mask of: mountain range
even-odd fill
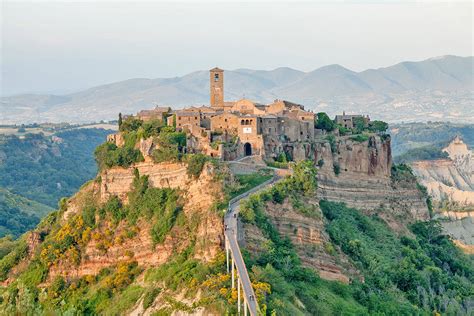
[[[259,102],[271,102],[275,99],[285,99],[304,104],[308,110],[324,111],[331,115],[342,112],[368,114],[377,119],[382,119],[390,122],[413,121],[451,121],[474,122],[473,81],[474,57],[444,56],[417,62],[401,62],[393,66],[356,72],[338,65],[325,66],[309,72],[305,72],[284,67],[268,71],[264,70],[238,69],[225,72],[225,100],[236,100],[244,97]],[[119,112],[130,114],[159,105],[168,105],[179,108],[184,106],[209,104],[209,74],[207,69],[190,73],[181,77],[152,79],[136,78],[95,87],[75,93],[64,95],[51,95],[29,94],[1,97],[0,124],[36,122],[85,122],[115,119]]]

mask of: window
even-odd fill
[[[243,120],[241,120],[241,125],[245,125],[245,121]]]
[[[227,118],[223,121],[227,122]]]
[[[219,81],[219,75],[220,74],[216,73],[214,75],[214,80],[215,82]]]
[[[195,120],[197,120],[197,116],[196,115]]]

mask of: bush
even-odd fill
[[[200,175],[206,162],[210,160],[209,159],[206,155],[202,154],[189,154],[191,155],[187,155],[187,172],[188,176],[196,178]]]
[[[13,267],[15,265],[23,258],[27,255],[28,247],[26,242],[23,237],[12,251],[11,251],[0,260],[0,282],[6,279],[9,272]]]
[[[333,168],[333,172],[334,170],[335,175],[339,175],[340,173],[340,165],[338,163],[334,163]]]
[[[138,131],[138,129],[142,126],[143,122],[142,120],[133,117],[129,117],[123,120],[122,119],[122,124],[120,125],[119,130],[121,132],[127,132]]]
[[[364,134],[360,134],[350,137],[350,139],[356,142],[362,143],[363,142],[367,141],[369,138],[369,136]]]
[[[331,151],[334,155],[337,151],[337,146],[336,139],[334,135],[328,135],[326,138],[330,145]]]
[[[156,162],[175,162],[181,160],[183,148],[186,146],[186,134],[182,132],[175,132],[175,128],[170,126],[166,126],[161,129],[160,134],[155,140],[157,147],[152,153],[152,159]]]
[[[319,159],[321,160],[318,160],[317,165],[319,168],[322,168],[324,164],[324,160],[323,159]]]
[[[144,296],[143,301],[143,307],[145,310],[149,308],[153,303],[158,295],[160,294],[161,290],[160,288],[154,288],[147,290],[147,291]]]
[[[141,153],[138,149],[127,147],[118,147],[114,144],[106,142],[96,148],[95,152],[95,156],[99,169],[101,170],[115,166],[128,167],[134,163],[143,161],[144,159]]]

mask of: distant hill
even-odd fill
[[[32,229],[38,224],[40,219],[54,209],[38,202],[32,201],[12,193],[7,190],[0,188],[0,238],[1,238],[7,235],[12,235],[13,237],[17,237],[26,231]]]
[[[417,62],[404,62],[388,67],[355,72],[338,65],[329,65],[310,72],[304,72],[288,68],[279,68],[269,71],[260,70],[240,69],[225,72],[225,96],[228,101],[244,97],[263,102],[270,102],[277,98],[291,100],[303,104],[316,111],[325,111],[332,115],[343,111],[367,113],[377,118],[393,122],[402,121],[451,120],[470,122],[474,122],[474,109],[472,105],[473,81],[473,57],[444,56]],[[61,121],[78,122],[104,120],[116,118],[118,113],[134,113],[141,109],[150,108],[156,104],[180,107],[199,104],[208,104],[208,71],[197,71],[181,77],[151,79],[139,78],[98,86],[76,93],[61,96],[53,95],[20,95],[1,98],[0,123],[19,123],[45,121],[57,122]]]
[[[470,148],[474,148],[474,124],[458,124],[446,122],[439,122],[421,123],[417,123],[395,124],[391,124],[389,129],[392,139],[392,154],[396,163],[406,162],[410,162],[418,160],[427,160],[440,158],[439,154],[442,154],[442,149],[448,145],[455,136],[459,135]]]
[[[101,129],[78,129],[56,133],[53,137],[40,134],[28,134],[23,138],[0,135],[0,188],[5,188],[11,192],[37,202],[56,208],[58,202],[61,197],[69,196],[76,192],[82,184],[96,175],[97,167],[93,157],[93,152],[98,145],[104,142],[110,131]]]

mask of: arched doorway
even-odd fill
[[[251,144],[249,143],[245,143],[244,146],[244,150],[245,156],[250,156],[252,155],[252,151]]]

